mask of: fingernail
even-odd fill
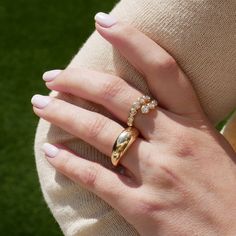
[[[103,27],[108,28],[112,26],[117,23],[117,19],[115,17],[105,13],[101,12],[100,12],[96,14],[94,18],[97,23]]]
[[[42,77],[43,77],[43,80],[47,82],[49,82],[53,80],[54,80],[55,77],[61,73],[61,70],[60,70],[56,69],[58,70],[53,70],[45,72]]]
[[[57,147],[48,143],[44,143],[42,147],[43,152],[49,157],[52,158],[56,157],[57,153],[58,155],[59,149]]]
[[[34,95],[31,100],[32,105],[40,109],[42,109],[46,107],[50,102],[51,101],[51,97],[47,96],[38,95]]]

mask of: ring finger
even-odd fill
[[[42,118],[52,123],[66,131],[90,144],[103,153],[108,156],[111,156],[113,144],[118,136],[124,129],[121,125],[110,119],[98,113],[87,110],[71,104],[59,99],[50,97],[49,96],[35,95],[32,99],[33,109],[35,113]],[[132,172],[134,175],[137,171],[133,164],[133,158],[140,158],[144,156],[144,152],[147,148],[148,143],[140,138],[138,138],[135,142],[129,149],[125,155],[121,160],[121,164],[122,164]]]

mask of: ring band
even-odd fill
[[[132,127],[128,127],[120,133],[113,146],[112,154],[111,157],[111,161],[114,166],[117,166],[121,158],[132,144],[135,141],[139,134],[139,132],[136,128]]]
[[[127,121],[127,125],[130,127],[134,126],[133,125],[135,116],[138,112],[140,109],[142,114],[146,114],[150,112],[148,111],[155,109],[157,107],[158,103],[156,100],[151,100],[150,96],[144,95],[140,97],[132,104],[129,114],[129,116]]]

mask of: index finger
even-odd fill
[[[100,35],[110,42],[114,47],[118,49],[121,54],[143,75],[146,80],[153,95],[158,99],[160,104],[165,108],[175,113],[183,115],[192,114],[196,115],[202,112],[201,108],[195,93],[191,84],[178,65],[173,57],[165,50],[150,38],[136,28],[121,21],[115,21],[114,17],[103,13],[99,13],[95,16],[96,24],[96,28]]]

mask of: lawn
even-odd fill
[[[30,235],[37,236],[49,235],[53,236],[62,234],[45,203],[42,196],[37,176],[33,152],[34,135],[38,119],[32,112],[30,100],[34,93],[48,94],[48,92],[41,79],[43,72],[53,68],[64,68],[95,28],[93,17],[97,11],[109,11],[115,4],[115,0],[102,1],[98,0],[71,0],[67,1],[57,0],[18,0],[14,1],[0,0],[0,7],[0,102],[1,121],[0,132],[0,221],[0,236],[26,236]]]

